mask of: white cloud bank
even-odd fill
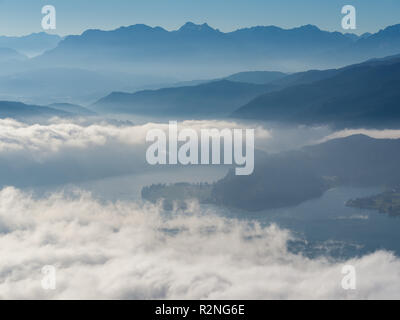
[[[388,252],[380,252],[346,262],[334,262],[323,259],[312,260],[288,252],[286,247],[290,234],[274,225],[268,228],[218,217],[215,213],[202,211],[194,204],[189,215],[174,214],[168,218],[164,217],[157,206],[143,205],[134,202],[104,203],[94,200],[90,195],[78,192],[74,197],[56,194],[44,199],[35,199],[13,187],[0,190],[0,298],[67,299],[91,298],[132,299],[160,298],[171,299],[265,299],[294,298],[298,299],[317,298],[400,298],[400,260]],[[167,124],[148,123],[143,125],[117,126],[105,123],[87,124],[57,122],[46,125],[30,125],[11,120],[0,120],[0,182],[13,185],[33,185],[44,182],[58,183],[85,178],[90,179],[133,172],[143,165],[145,153],[145,134],[152,128],[167,128]],[[341,287],[341,269],[346,263],[357,267],[357,291],[344,291]],[[47,292],[41,288],[41,268],[46,265],[57,266],[57,290]],[[204,121],[184,121],[181,126],[193,128],[246,128],[234,122]],[[263,141],[271,139],[270,131],[258,127],[256,137]]]
[[[349,136],[356,135],[360,134],[368,136],[372,138],[379,139],[400,139],[400,130],[396,130],[386,129],[382,130],[364,129],[347,129],[339,131],[338,131],[331,134],[319,141],[317,142],[319,143],[334,139],[349,137]]]
[[[157,206],[137,204],[133,202],[101,203],[96,201],[88,194],[77,192],[75,196],[56,194],[44,199],[36,199],[14,188],[4,188],[0,193],[0,298],[67,299],[102,298],[121,299],[293,299],[400,298],[400,260],[388,252],[379,252],[346,262],[334,262],[323,259],[310,259],[288,252],[286,247],[291,235],[275,226],[263,228],[258,225],[222,218],[193,204],[186,215],[175,213],[166,217],[161,214]],[[57,269],[57,290],[47,292],[41,288],[41,268],[45,265],[54,265]],[[357,272],[357,291],[344,291],[341,286],[343,264],[355,265]]]
[[[22,150],[45,153],[58,152],[63,149],[70,148],[84,149],[93,146],[104,146],[111,143],[116,144],[131,145],[133,146],[146,144],[146,135],[149,130],[154,129],[160,129],[168,132],[168,123],[148,123],[140,125],[118,126],[113,125],[102,122],[88,125],[83,125],[75,123],[62,121],[48,124],[25,124],[12,119],[0,119],[0,153],[16,150]],[[217,129],[254,128],[257,139],[266,139],[270,138],[270,134],[267,130],[260,126],[253,127],[248,125],[245,126],[235,122],[209,120],[205,121],[184,121],[179,123],[179,129],[190,128],[196,130],[216,128]]]
[[[168,131],[168,123],[150,123],[135,125],[114,125],[106,122],[90,123],[75,123],[64,120],[55,120],[47,124],[27,124],[10,119],[0,120],[0,178],[0,187],[10,185],[22,188],[41,185],[57,185],[82,181],[86,181],[138,173],[148,170],[160,169],[148,165],[146,161],[146,149],[150,144],[146,143],[146,136],[148,131],[155,128]],[[190,128],[197,130],[208,128],[224,129],[245,128],[249,127],[234,122],[218,121],[184,121],[179,123],[179,129]],[[255,134],[257,139],[264,141],[270,138],[269,132],[261,127],[256,127]]]

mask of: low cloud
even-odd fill
[[[117,125],[102,121],[96,123],[74,122],[54,118],[49,124],[28,124],[9,119],[0,120],[0,177],[1,175],[0,187],[10,185],[20,187],[27,187],[41,185],[58,185],[67,183],[92,180],[138,173],[142,173],[146,170],[154,170],[155,168],[148,165],[146,161],[146,136],[148,131],[155,128],[168,131],[168,123],[148,123],[136,125]],[[200,130],[206,128],[228,129],[253,127],[249,125],[242,125],[236,122],[218,121],[184,121],[179,123],[179,129],[189,128]],[[269,131],[259,126],[255,126],[255,136],[260,142],[270,139]]]
[[[119,127],[105,123],[93,124],[85,126],[69,122],[63,122],[44,125],[38,124],[31,125],[8,119],[0,120],[0,152],[4,153],[8,151],[23,150],[32,152],[41,152],[42,154],[55,153],[67,148],[73,148],[82,149],[94,146],[103,146],[109,143],[118,143],[128,145],[137,145],[143,143],[145,138],[145,131],[148,126],[123,126]]]
[[[56,121],[47,125],[39,124],[33,125],[22,123],[12,119],[0,119],[0,154],[8,151],[23,150],[45,154],[58,152],[66,148],[73,148],[82,149],[94,146],[104,146],[111,143],[116,143],[126,145],[142,145],[146,143],[146,135],[148,131],[156,128],[168,132],[168,123],[148,123],[140,125],[131,125],[117,126],[102,122],[88,125],[84,125],[71,122],[63,122]],[[200,131],[201,129],[214,128],[218,129],[255,128],[250,125],[242,125],[235,122],[219,121],[184,121],[179,123],[179,129],[189,128]],[[267,130],[260,126],[255,126],[256,139],[266,139],[270,138],[270,134]]]
[[[102,203],[93,199],[90,194],[77,191],[72,194],[54,194],[46,198],[37,199],[13,187],[0,190],[0,298],[65,299],[95,298],[130,299],[293,299],[400,298],[400,260],[390,253],[382,251],[350,261],[332,261],[324,258],[312,259],[288,252],[287,244],[292,235],[276,226],[262,227],[256,223],[244,222],[220,217],[211,209],[203,209],[193,202],[185,213],[175,212],[165,215],[158,206],[131,202]],[[341,288],[341,269],[344,264],[354,265],[357,271],[357,291],[346,291]],[[57,269],[57,290],[47,291],[41,288],[41,268],[45,265],[54,265]]]
[[[379,139],[400,139],[400,130],[391,130],[387,129],[383,130],[358,129],[357,129],[345,129],[347,130],[343,130],[335,132],[334,133],[329,135],[318,142],[323,142],[334,139],[347,137],[360,134],[368,136],[372,138]]]

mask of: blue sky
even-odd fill
[[[43,5],[51,4],[55,6],[57,11],[57,28],[56,33],[63,35],[80,33],[88,28],[113,29],[123,25],[142,23],[154,26],[158,25],[170,30],[175,29],[188,21],[199,23],[205,22],[223,31],[230,31],[238,28],[259,25],[276,25],[285,28],[289,28],[306,24],[314,24],[325,30],[341,30],[341,9],[343,5],[350,4],[356,6],[358,27],[355,33],[374,32],[389,25],[400,23],[400,0],[394,0],[226,0],[0,0],[0,35],[21,35],[41,31],[41,9]]]

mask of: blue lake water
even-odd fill
[[[311,200],[294,207],[270,210],[254,213],[249,213],[241,211],[224,210],[224,215],[240,219],[255,220],[264,225],[275,223],[282,227],[290,230],[299,240],[290,242],[289,250],[296,252],[300,251],[310,257],[325,255],[344,259],[363,255],[379,250],[393,251],[396,255],[400,257],[400,218],[387,216],[376,211],[345,207],[345,202],[350,199],[373,195],[381,192],[382,188],[360,188],[340,187],[328,191],[320,198]]]

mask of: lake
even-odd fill
[[[296,252],[302,252],[308,256],[313,257],[321,255],[326,255],[336,258],[345,259],[360,256],[379,250],[393,251],[398,257],[400,253],[400,218],[393,217],[370,210],[346,207],[345,204],[348,199],[369,196],[382,192],[382,188],[361,188],[342,187],[328,190],[322,197],[308,201],[294,207],[270,210],[254,213],[226,209],[222,211],[224,216],[257,221],[264,225],[275,223],[282,228],[289,229],[299,239],[290,243],[290,250]]]

